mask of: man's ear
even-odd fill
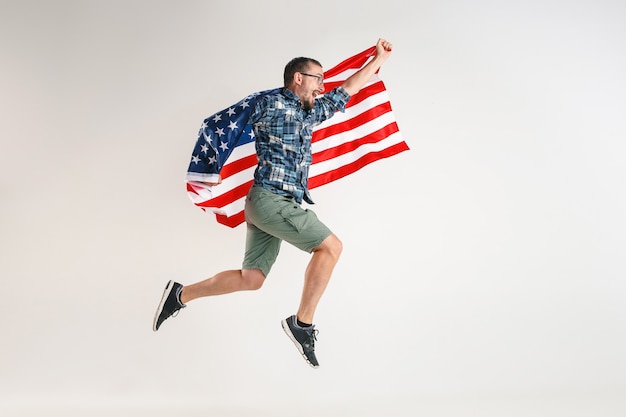
[[[295,72],[294,75],[293,79],[293,83],[296,85],[301,85],[302,83],[303,77],[301,73],[299,72]]]

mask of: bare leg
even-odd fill
[[[240,291],[249,290],[256,290],[261,288],[265,278],[264,274],[258,269],[251,269],[249,270],[230,270],[221,272],[212,277],[196,283],[183,287],[181,294],[181,302],[185,304],[190,301],[201,297],[224,294]]]
[[[313,323],[314,314],[318,303],[326,288],[331,276],[333,270],[338,260],[342,250],[342,244],[336,235],[332,234],[321,243],[318,247],[313,250],[313,254],[305,273],[305,278],[301,301],[296,318],[305,323]]]

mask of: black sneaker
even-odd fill
[[[315,330],[313,324],[309,327],[298,327],[296,315],[293,315],[281,321],[283,329],[287,335],[294,343],[299,351],[310,366],[316,369],[319,365],[314,352],[316,337],[318,330]]]
[[[170,280],[167,284],[163,293],[162,298],[154,316],[153,325],[153,331],[156,332],[164,321],[171,316],[175,316],[180,309],[186,307],[186,305],[180,302],[180,293],[183,287],[181,284]]]

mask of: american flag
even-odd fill
[[[187,192],[193,203],[205,211],[215,214],[218,222],[234,228],[245,221],[243,211],[246,196],[253,182],[253,176],[257,163],[253,132],[247,121],[257,100],[264,95],[274,93],[281,89],[274,89],[252,94],[232,106],[205,119],[200,129],[186,176]],[[393,114],[385,86],[376,73],[358,93],[352,96],[344,113],[339,112],[314,129],[312,139],[312,163],[309,173],[309,190],[348,175],[377,160],[395,155],[409,149],[401,135]],[[347,59],[324,73],[324,88],[329,91],[336,87],[361,68],[375,55],[375,46]],[[219,173],[223,183],[210,187],[200,181],[213,182]]]

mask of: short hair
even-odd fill
[[[298,57],[293,59],[285,66],[284,73],[284,86],[287,87],[292,83],[293,77],[296,72],[301,72],[306,71],[310,63],[312,63],[321,67],[322,66],[319,61],[311,58],[302,57]]]

